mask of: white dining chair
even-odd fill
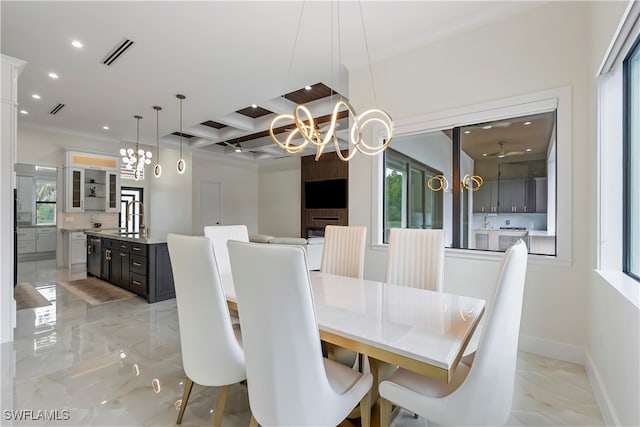
[[[320,271],[325,273],[358,278],[363,278],[366,241],[366,236],[367,228],[364,226],[341,226],[327,225],[325,229]],[[341,363],[354,368],[358,368],[358,353],[328,344],[325,344],[329,357]]]
[[[229,241],[228,245],[238,306],[242,327],[250,405],[253,416],[252,425],[257,422],[264,426],[337,426],[360,403],[363,427],[368,427],[370,423],[370,400],[369,393],[372,383],[372,376],[368,373],[362,373],[322,357],[312,291],[304,249],[293,245],[270,245]],[[247,268],[247,260],[251,260],[251,268]]]
[[[321,261],[320,271],[324,273],[333,274],[357,278],[363,278],[367,227],[363,226],[340,226],[328,225],[325,227],[324,242]]]
[[[442,291],[443,287],[444,267],[444,230],[438,229],[424,229],[390,228],[385,283],[407,286],[437,291]]]
[[[204,227],[204,233],[212,242],[218,268],[223,281],[231,275],[231,270],[227,246],[227,240],[236,240],[245,242],[249,242],[249,234],[246,225],[219,225],[217,226],[208,226]]]
[[[175,287],[183,365],[187,378],[176,424],[181,423],[194,382],[201,385],[220,387],[217,407],[214,419],[214,426],[220,426],[227,396],[231,385],[246,380],[245,366],[239,325],[232,324],[210,240],[204,237],[169,234],[167,240]]]
[[[215,226],[208,226],[204,227],[204,231],[205,237],[209,238],[212,244],[215,256],[216,263],[224,289],[232,286],[231,271],[227,246],[227,240],[235,240],[249,242],[249,235],[246,225],[217,225]],[[232,311],[230,315],[233,322],[238,324],[239,320],[236,312]]]
[[[521,240],[506,251],[503,258],[492,306],[488,309],[486,321],[472,367],[459,363],[449,384],[413,373],[404,369],[398,369],[390,379],[381,383],[379,389],[380,394],[381,426],[389,426],[392,405],[403,407],[439,425],[477,425],[494,426],[503,425],[507,420],[510,412],[513,394],[527,259],[527,247]]]

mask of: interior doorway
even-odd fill
[[[140,204],[138,203],[132,205],[131,210],[132,215],[128,216],[127,208],[130,202],[137,201],[143,202],[143,188],[135,187],[121,187],[121,206],[119,220],[119,227],[126,230],[128,232],[135,233],[140,232],[141,218]]]
[[[208,181],[200,181],[200,190],[199,227],[198,231],[203,232],[205,226],[218,225],[221,223],[221,183]]]

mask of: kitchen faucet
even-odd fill
[[[488,216],[486,215],[484,215],[484,219],[483,224],[485,229],[487,229],[488,228],[490,223],[488,219]]]
[[[145,226],[144,219],[144,206],[141,200],[132,200],[127,203],[127,207],[126,211],[128,219],[131,219],[134,215],[139,215],[140,219],[140,233],[144,235],[144,234],[149,233]],[[140,205],[140,214],[134,214],[132,211],[132,207],[136,203]]]

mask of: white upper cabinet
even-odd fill
[[[110,156],[68,151],[67,156],[67,165],[65,170],[66,188],[66,212],[98,211],[105,212],[120,212],[120,195],[119,158]]]

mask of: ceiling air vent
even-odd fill
[[[65,105],[65,104],[60,103],[52,109],[49,113],[50,114],[54,115],[58,113]]]
[[[106,56],[102,63],[108,66],[110,66],[124,54],[135,42],[129,39],[125,39],[114,47]]]

